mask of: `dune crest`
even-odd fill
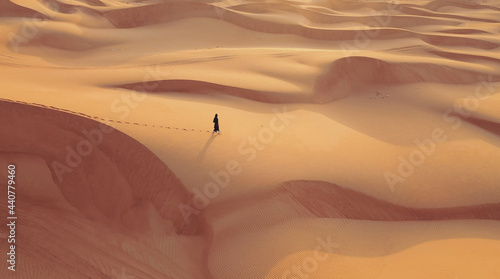
[[[178,204],[190,202],[191,195],[173,173],[152,153],[139,143],[114,128],[95,121],[58,111],[2,101],[0,102],[2,117],[9,120],[9,126],[4,124],[3,129],[8,131],[12,127],[20,127],[8,133],[3,133],[0,150],[4,151],[34,154],[43,158],[51,170],[53,181],[58,184],[66,200],[89,219],[114,223],[119,226],[124,225],[122,217],[135,208],[140,209],[142,203],[148,201],[152,203],[160,215],[167,220],[170,220],[178,233],[189,234],[199,233],[201,228],[199,222],[192,222],[191,225],[186,224],[178,209]],[[44,145],[36,144],[43,141]],[[91,148],[89,142],[94,142]],[[140,177],[135,173],[141,173]]]
[[[429,63],[409,63],[389,62],[369,57],[350,56],[352,57],[342,58],[332,62],[325,72],[316,82],[315,86],[316,94],[315,99],[319,102],[329,102],[347,96],[356,92],[362,92],[369,88],[384,87],[402,84],[408,84],[420,82],[425,82],[451,84],[473,84],[478,82],[478,77],[481,73],[451,67],[442,65],[437,65]],[[497,80],[498,76],[492,79]]]
[[[316,181],[291,181],[280,184],[287,191],[301,204],[317,216],[324,218],[343,218],[361,220],[388,221],[414,221],[473,219],[500,220],[500,203],[458,207],[450,208],[410,208],[375,199],[367,195],[326,182]]]
[[[11,274],[4,259],[0,265],[0,278],[4,279],[111,279],[320,279],[381,278],[498,279],[500,256],[500,171],[500,0],[424,0],[420,1],[364,0],[224,0],[220,1],[140,0],[0,0],[0,78],[0,181],[8,180],[7,165],[17,165],[16,195],[18,272]],[[0,225],[0,250],[5,254],[12,229]],[[7,220],[9,202],[5,192],[0,198],[0,217]]]

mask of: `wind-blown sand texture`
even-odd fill
[[[307,1],[262,1],[228,0],[219,2],[143,0],[1,0],[0,11],[0,178],[6,186],[8,164],[16,164],[17,260],[15,273],[7,269],[8,228],[0,223],[0,278],[45,279],[58,278],[279,279],[417,278],[456,279],[500,279],[500,43],[500,0],[368,1],[311,0]],[[213,114],[218,113],[222,135],[211,135]],[[0,217],[6,221],[8,202],[5,194],[0,200]]]

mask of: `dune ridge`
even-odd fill
[[[363,92],[363,89],[372,88],[377,85],[384,86],[402,84],[408,84],[420,82],[425,82],[451,84],[473,84],[478,82],[478,77],[481,73],[440,65],[436,65],[428,63],[401,63],[389,62],[369,57],[350,56],[350,57],[339,59],[331,63],[327,70],[318,79],[315,84],[316,99],[322,102],[334,101],[340,97],[344,97],[355,92]],[[498,80],[499,76],[494,76],[492,80]]]
[[[206,95],[204,94],[219,94],[239,97],[251,100],[269,103],[287,103],[308,102],[309,98],[304,95],[295,95],[276,92],[265,92],[212,83],[193,80],[157,80],[149,82],[134,83],[116,86],[123,89],[133,90],[141,85],[145,88],[154,88],[154,90],[143,90],[149,93],[162,93],[175,92]],[[155,85],[154,87],[150,85]]]
[[[49,18],[47,17],[41,13],[33,10],[13,3],[9,0],[10,1],[1,1],[0,4],[0,17],[18,17],[33,18],[45,19]]]
[[[0,101],[11,103],[20,104],[38,107],[52,110],[59,111],[75,115],[75,116],[87,118],[95,121],[98,120],[104,122],[116,123],[121,124],[133,125],[150,127],[159,128],[163,128],[183,131],[202,132],[212,132],[208,130],[200,130],[190,129],[164,125],[156,125],[149,123],[141,123],[137,122],[123,121],[112,119],[103,118],[98,116],[92,116],[84,113],[56,107],[35,103],[30,103],[26,102],[0,98]]]
[[[231,0],[214,1],[142,0],[0,0],[0,55],[0,167],[0,180],[7,180],[6,165],[17,165],[18,271],[12,276],[4,259],[0,265],[0,278],[196,279],[387,278],[498,279],[500,212],[499,193],[500,137],[499,91],[500,79],[500,0],[345,1]],[[8,226],[0,226],[0,250],[7,251]],[[221,134],[211,133],[216,112],[219,116]],[[0,207],[7,208],[7,198],[0,198]],[[399,179],[388,182],[387,172]]]
[[[104,15],[112,24],[119,28],[132,28],[191,17],[199,17],[220,18],[221,13],[224,15],[223,20],[250,30],[268,33],[283,34],[292,34],[305,37],[310,39],[335,41],[348,40],[354,40],[355,36],[359,34],[359,30],[325,29],[311,27],[302,25],[286,24],[249,17],[231,10],[216,11],[221,8],[201,3],[188,3],[176,2],[174,3],[166,3],[122,9],[105,12]],[[386,27],[382,25],[378,27],[374,27],[369,31],[387,39],[416,37],[431,45],[442,46],[463,46],[474,47],[487,50],[498,48],[500,46],[498,42],[490,42],[473,38],[425,34],[413,31],[397,28]],[[449,16],[452,18],[465,20],[484,21],[479,19],[457,17]],[[417,16],[433,16],[433,14],[427,14]],[[388,19],[390,25],[392,22],[392,18]],[[484,20],[487,22],[498,22],[496,21]]]
[[[101,142],[92,148],[90,154],[84,157],[80,165],[62,175],[58,175],[55,168],[50,168],[54,182],[58,183],[67,201],[85,216],[93,220],[117,222],[117,225],[124,225],[122,219],[135,204],[139,205],[144,201],[150,201],[162,217],[171,221],[178,233],[192,234],[199,233],[200,228],[197,221],[187,225],[176,206],[182,203],[189,203],[191,196],[176,177],[158,158],[142,145],[113,128],[95,121],[58,111],[19,104],[1,102],[2,118],[9,121],[4,123],[3,130],[11,132],[2,134],[2,142],[0,147],[2,151],[31,153],[42,157],[50,167],[55,162],[68,164],[68,148],[76,149],[79,143],[88,140],[84,133],[89,134],[93,131],[101,131]],[[115,198],[110,200],[106,197],[95,196],[96,191],[112,193]],[[134,146],[125,150],[120,144]],[[45,142],[43,146],[37,144],[37,142]],[[85,173],[93,173],[88,178]],[[142,177],[135,175],[136,170]],[[96,141],[100,138],[94,134]],[[9,128],[19,127],[15,130]]]
[[[217,94],[234,96],[261,102],[272,103],[328,103],[358,92],[363,92],[368,88],[390,86],[401,84],[409,84],[423,82],[450,84],[474,84],[479,82],[478,77],[483,73],[453,67],[428,63],[391,62],[366,56],[352,56],[334,60],[314,82],[312,94],[291,94],[253,90],[226,85],[194,80],[157,80],[145,82],[114,85],[114,87],[132,90],[139,88],[148,93],[164,93],[177,92],[203,95],[208,94]],[[438,55],[457,59],[461,57],[471,59],[485,59],[494,63],[497,59],[474,55],[456,54],[437,51],[429,51]],[[499,81],[500,76],[492,76],[492,81]]]
[[[377,199],[350,189],[344,188],[332,183],[317,181],[291,181],[280,184],[281,187],[292,195],[294,199],[317,216],[324,218],[343,218],[361,220],[388,221],[448,220],[471,219],[500,220],[500,203],[478,205],[447,208],[410,208],[383,201]]]

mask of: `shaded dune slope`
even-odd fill
[[[328,102],[361,90],[365,88],[372,88],[377,86],[383,86],[414,83],[419,82],[426,82],[450,84],[473,84],[478,82],[479,72],[470,71],[437,64],[427,63],[389,62],[382,60],[369,57],[355,56],[338,59],[331,63],[315,83],[316,101],[323,102]],[[491,78],[496,81],[500,78],[496,76]]]
[[[139,88],[143,91],[152,93],[167,92],[175,92],[197,94],[220,94],[234,96],[257,101],[272,103],[287,103],[308,102],[309,98],[304,95],[288,94],[276,92],[270,92],[254,90],[238,87],[230,86],[195,80],[161,80],[157,81],[134,83],[115,86],[117,87],[132,90]],[[154,88],[154,90],[148,90],[143,88]]]
[[[351,42],[359,39],[360,33],[367,33],[369,37],[374,36],[388,40],[393,39],[416,38],[421,39],[422,43],[438,47],[471,47],[483,50],[493,50],[500,46],[498,41],[479,36],[485,31],[476,31],[468,29],[462,30],[461,25],[462,21],[496,23],[496,20],[460,16],[448,13],[433,12],[434,5],[442,5],[440,1],[429,3],[430,7],[407,4],[367,3],[360,3],[339,1],[337,4],[327,3],[324,9],[330,9],[331,13],[316,11],[305,6],[288,3],[249,3],[227,7],[217,6],[213,4],[197,2],[175,2],[151,4],[143,4],[138,6],[116,9],[109,9],[101,1],[79,1],[72,4],[63,3],[55,0],[48,0],[43,4],[54,13],[69,14],[78,13],[94,19],[98,18],[109,22],[117,28],[134,28],[184,19],[201,17],[219,19],[246,29],[258,32],[272,34],[291,34],[314,40],[324,40],[340,42],[344,41]],[[86,37],[87,42],[81,41],[77,43],[85,47],[61,47],[57,44],[44,43],[48,46],[72,51],[85,50],[102,46],[99,42],[92,42]],[[459,28],[454,30],[433,33],[413,31],[412,27],[424,25],[431,26],[441,25]],[[261,15],[279,15],[285,13],[292,15],[299,15],[304,18],[305,22],[298,25],[295,21],[277,21]],[[0,10],[33,16],[36,12],[9,2],[4,2],[5,9]],[[77,39],[55,33],[49,38],[33,38],[43,42]],[[324,24],[349,23],[355,22],[363,26],[348,28],[337,28],[326,26]],[[473,4],[466,4],[466,8],[475,9],[490,9],[492,13],[499,12],[497,8],[485,5]],[[350,11],[363,7],[382,12],[371,15],[354,13]],[[460,7],[461,3],[451,1],[446,7]],[[102,28],[109,28],[103,24]]]
[[[202,3],[186,2],[173,2],[114,10],[104,12],[104,16],[114,25],[119,28],[131,28],[194,17],[202,17],[222,19],[225,21],[247,29],[259,32],[279,34],[292,34],[316,40],[327,40],[331,41],[352,40],[359,34],[361,30],[349,29],[330,29],[318,28],[290,23],[281,23],[250,16],[246,13]],[[396,23],[401,22],[396,15],[394,23],[392,16],[382,20],[375,20],[375,16],[369,17],[361,17],[361,22],[379,22],[377,27],[373,27],[371,32],[387,39],[406,38],[419,38],[429,44],[440,46],[455,46],[474,47],[482,49],[493,49],[499,47],[499,43],[473,38],[426,34],[416,32],[399,28]],[[323,15],[318,17],[334,18],[330,20],[319,19],[323,22],[351,21],[353,16],[343,19],[337,15]],[[432,14],[424,14],[430,17],[428,24],[437,23],[432,21],[433,17],[442,17]],[[480,19],[466,18],[466,20],[477,21],[484,21]],[[309,19],[316,20],[316,17],[309,16]],[[418,24],[417,19],[409,19]],[[465,20],[460,17],[456,20]],[[496,22],[494,21],[483,20],[489,22]],[[392,28],[393,24],[397,28]]]
[[[92,8],[87,7],[79,5],[71,4],[66,4],[66,3],[55,0],[43,0],[45,1],[41,3],[46,7],[50,9],[51,11],[56,13],[71,14],[75,13],[79,11],[82,12],[92,15],[101,15],[103,14],[99,11]],[[96,1],[93,6],[103,6],[105,5],[101,2],[101,5],[95,5],[95,4],[100,2],[100,1]],[[86,2],[90,2],[92,1],[88,1]]]
[[[162,93],[174,92],[198,94],[218,94],[235,96],[252,100],[271,103],[327,103],[360,92],[367,88],[375,88],[379,86],[386,86],[424,82],[451,84],[473,84],[479,82],[478,77],[482,73],[447,66],[429,63],[390,62],[374,58],[362,56],[351,56],[333,61],[318,77],[313,84],[312,94],[290,94],[274,92],[253,90],[208,82],[193,80],[158,80],[146,82],[139,82],[112,86],[132,90],[139,90],[152,93]],[[483,56],[464,56],[470,59],[483,59]],[[493,81],[499,81],[499,76],[492,76]],[[459,54],[455,54],[457,59],[463,56]],[[497,62],[495,58],[491,58],[491,62]],[[446,55],[439,51],[438,55]],[[143,88],[153,88],[148,90]]]
[[[78,0],[78,1],[91,6],[105,6],[107,5],[102,2],[103,1],[97,0]]]
[[[143,212],[148,203],[152,204],[159,215],[172,224],[178,234],[196,234],[200,232],[200,222],[194,221],[187,225],[178,209],[180,203],[190,204],[191,194],[187,191],[179,180],[158,157],[134,139],[104,124],[92,120],[59,111],[0,101],[1,133],[0,151],[32,154],[42,157],[51,171],[53,180],[59,187],[67,202],[78,209],[80,213],[91,220],[103,222],[122,227],[136,227],[140,219],[129,217]],[[93,132],[93,146],[88,149],[88,135]],[[58,163],[65,165],[70,170],[61,173]],[[74,154],[77,150],[86,155],[77,160]],[[101,136],[95,135],[101,131]]]
[[[470,206],[464,206],[445,208],[410,208],[377,199],[351,189],[344,188],[332,183],[317,181],[289,181],[281,184],[277,191],[286,191],[290,193],[296,201],[306,208],[316,216],[324,218],[342,218],[362,220],[389,221],[444,220],[475,219],[500,220],[500,203],[486,204]]]
[[[261,190],[212,203],[206,210],[207,219],[214,233],[210,250],[214,257],[223,257],[230,250],[229,245],[243,240],[245,235],[259,235],[259,240],[252,245],[257,246],[256,255],[248,255],[248,259],[257,265],[261,257],[268,257],[269,247],[260,244],[261,238],[266,244],[267,233],[271,242],[282,249],[275,249],[272,253],[282,253],[281,258],[304,249],[295,250],[293,245],[279,240],[282,233],[287,240],[288,227],[295,227],[298,235],[311,230],[317,232],[311,236],[316,237],[319,228],[296,228],[295,224],[309,224],[306,220],[316,220],[311,223],[317,225],[316,221],[326,223],[330,222],[339,224],[343,222],[357,224],[356,232],[366,236],[375,232],[366,229],[367,221],[381,222],[377,226],[395,227],[406,226],[433,226],[428,221],[435,222],[435,226],[449,226],[457,228],[444,233],[413,236],[411,240],[391,249],[382,248],[392,242],[393,236],[387,238],[387,242],[380,243],[382,249],[345,250],[337,252],[344,255],[375,257],[390,255],[420,244],[423,242],[465,237],[470,238],[497,239],[496,235],[486,231],[474,231],[451,221],[466,220],[500,220],[500,203],[483,204],[440,208],[417,208],[407,207],[378,199],[357,191],[342,187],[333,183],[321,181],[301,180],[283,182],[270,189]],[[343,236],[343,228],[323,230],[324,235]],[[266,262],[269,268],[274,265]],[[252,278],[262,278],[257,275]]]
[[[220,201],[210,207],[209,219],[218,216],[229,215],[233,212],[244,211],[244,208],[259,205],[255,210],[267,216],[254,216],[263,219],[270,218],[274,215],[283,217],[285,211],[274,214],[267,214],[266,207],[286,201],[295,210],[286,210],[288,216],[303,217],[314,216],[322,218],[337,218],[359,220],[384,221],[420,221],[443,220],[465,220],[469,219],[500,220],[500,203],[496,203],[438,208],[417,208],[407,207],[375,198],[366,194],[325,181],[299,180],[283,182],[272,189],[250,193],[227,200]],[[266,223],[278,223],[274,220]]]
[[[500,122],[497,122],[473,117],[467,118],[462,117],[464,120],[483,129],[500,137]],[[456,116],[460,117],[459,115]]]
[[[89,50],[104,46],[111,42],[107,39],[96,39],[90,35],[85,31],[78,30],[79,27],[102,28],[107,28],[110,24],[103,17],[101,11],[89,7],[64,3],[54,0],[45,0],[39,3],[46,9],[38,11],[28,7],[21,6],[6,0],[0,3],[0,16],[11,17],[27,17],[16,31],[16,36],[10,33],[9,37],[14,37],[6,46],[17,53],[19,47],[31,46],[38,47],[42,46],[64,51],[72,51],[76,52]],[[50,20],[59,21],[61,19],[53,19],[61,15],[66,19],[72,18],[76,24],[74,27],[67,26],[63,28],[54,28],[52,24],[47,24]]]
[[[4,1],[0,1],[0,16],[3,17],[23,17],[30,18],[45,19],[48,17],[36,11],[15,4],[8,0],[2,0]]]
[[[482,4],[468,2],[464,1],[439,0],[434,0],[424,5],[424,7],[430,10],[437,10],[443,7],[458,7],[471,10],[478,9],[488,9],[496,11],[500,11],[500,8],[490,5],[486,3],[480,3]]]
[[[434,50],[430,50],[429,53],[445,58],[458,61],[462,61],[476,63],[486,63],[490,62],[498,64],[500,64],[500,59],[489,56],[463,53],[459,53],[451,52],[436,49]]]
[[[27,45],[37,47],[43,46],[66,51],[73,51],[77,52],[90,50],[105,44],[101,43],[97,43],[72,34],[68,34],[61,32],[41,32],[33,39],[31,39]]]
[[[326,106],[304,106],[299,113],[325,127],[334,120],[331,133],[315,134],[324,137],[325,146],[338,135],[338,150],[367,144],[366,148],[406,148],[394,133],[383,133],[399,125],[421,132],[432,114],[451,99],[467,92],[459,90],[447,92],[418,91],[419,83],[443,84],[472,89],[488,73],[492,82],[500,82],[499,8],[481,0],[479,4],[466,1],[440,0],[394,4],[360,1],[223,1],[219,2],[164,0],[139,1],[93,0],[26,0],[0,1],[0,15],[7,24],[14,23],[9,33],[23,35],[24,17],[44,20],[33,36],[24,36],[18,52],[0,55],[0,63],[17,67],[6,70],[8,96],[28,101],[41,100],[66,108],[57,98],[81,93],[86,101],[79,112],[32,103],[0,101],[0,155],[20,161],[19,178],[40,179],[40,183],[28,180],[20,184],[16,208],[20,220],[18,249],[23,278],[236,278],[263,278],[263,272],[304,253],[303,239],[321,232],[340,235],[361,232],[355,244],[368,245],[359,250],[347,248],[338,254],[375,257],[395,253],[424,242],[453,238],[499,239],[493,232],[500,218],[500,203],[477,204],[451,207],[419,208],[403,206],[405,200],[379,199],[363,193],[373,191],[369,174],[359,191],[323,181],[301,180],[281,182],[305,175],[330,180],[334,175],[327,164],[303,168],[311,147],[323,150],[322,141],[310,141],[315,135],[298,135],[306,123],[299,119],[285,132],[299,137],[289,142],[274,142],[262,155],[263,165],[250,166],[235,182],[235,189],[213,199],[186,223],[179,209],[180,204],[192,205],[196,198],[155,154],[133,138],[100,122],[117,123],[135,135],[147,140],[163,156],[180,151],[164,145],[161,128],[185,131],[177,138],[169,138],[195,154],[200,133],[206,131],[158,125],[164,121],[145,117],[156,110],[155,95],[141,105],[142,123],[103,118],[82,112],[111,115],[96,108],[84,108],[99,100],[129,92],[110,92],[109,87],[147,92],[153,94],[174,94],[225,95],[267,103],[328,103],[349,96],[360,97]],[[493,115],[496,98],[490,98],[485,106],[469,117],[454,115],[475,126],[462,130],[476,137],[478,148],[486,141],[498,145],[500,121]],[[179,108],[191,108],[201,115],[218,106],[237,104],[224,115],[242,117],[237,108],[245,105],[266,106],[229,98],[212,98],[205,107],[204,98],[187,98]],[[224,136],[210,147],[213,157],[206,161],[215,167],[231,154],[226,147],[236,144],[239,137],[247,136],[245,130],[231,129],[230,137]],[[190,164],[188,155],[173,164],[195,184],[205,164]],[[436,181],[436,189],[424,193],[434,200],[457,181],[450,172],[451,180],[441,181],[425,174],[423,181]],[[275,171],[272,166],[283,149],[302,160],[285,164],[290,176]],[[146,66],[160,66],[174,75],[153,75],[154,81],[140,82]],[[413,91],[415,95],[415,123],[399,117],[399,108],[413,100]],[[404,84],[388,94],[392,97],[380,102],[365,101],[367,95]],[[479,168],[492,165],[482,161],[468,178],[481,178],[491,174]],[[471,232],[476,222],[451,222],[447,220],[476,220],[480,223],[496,223]],[[352,166],[346,164],[343,177],[332,178],[352,182]],[[323,224],[355,223],[352,231]],[[24,74],[34,85],[27,88],[15,74]],[[336,262],[332,262],[330,277],[341,276]],[[269,187],[261,182],[274,175],[279,181]],[[467,136],[449,144],[475,144]],[[178,95],[160,98],[177,106]],[[6,225],[0,231],[0,240],[6,245],[7,229]],[[386,264],[398,265],[397,258],[380,259]],[[8,273],[5,260],[0,270],[0,279]],[[439,179],[441,173],[441,157],[436,160]],[[413,265],[412,254],[400,254]],[[453,162],[467,167],[475,161]],[[470,262],[484,260],[475,253]],[[397,238],[400,228],[408,239]],[[28,162],[35,171],[26,175]],[[28,8],[46,5],[38,12]],[[40,60],[52,63],[38,68]],[[359,152],[355,153],[341,156],[366,156]],[[259,119],[248,117],[250,126]],[[0,204],[5,209],[8,204],[5,198]],[[24,62],[36,65],[31,71]],[[383,238],[369,238],[378,232]],[[459,183],[458,192],[467,185]]]

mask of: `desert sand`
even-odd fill
[[[0,5],[0,171],[1,182],[0,217],[8,224],[7,165],[16,165],[16,271],[8,270],[9,228],[0,223],[0,278],[40,279],[62,278],[277,279],[324,279],[373,278],[500,279],[500,7],[499,0],[369,1],[312,0],[306,1],[267,0],[181,1],[149,0],[1,0]],[[212,134],[214,113],[219,114],[221,134]]]

